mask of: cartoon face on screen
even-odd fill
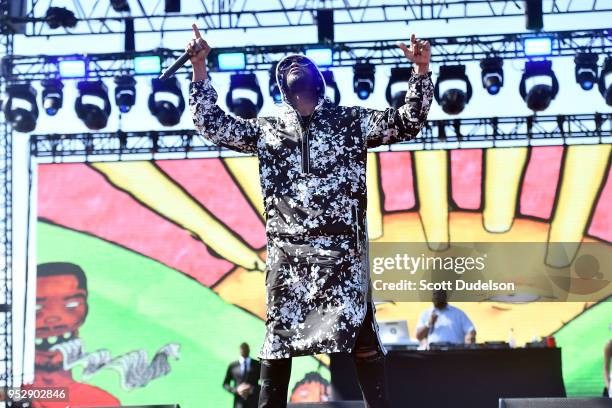
[[[50,348],[57,345],[78,337],[78,330],[84,322],[88,312],[87,301],[87,284],[85,275],[82,269],[76,264],[59,262],[55,263],[47,263],[39,265],[37,271],[36,328],[36,357],[35,362],[37,370],[54,371],[62,368],[62,354],[58,351],[51,351]]]
[[[291,402],[318,402],[331,400],[331,387],[328,381],[322,377],[319,373],[314,372],[306,373],[306,376],[295,385],[292,391],[290,399]]]

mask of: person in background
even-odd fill
[[[428,344],[440,343],[463,344],[471,344],[475,343],[476,335],[475,327],[467,315],[461,310],[453,306],[448,304],[446,290],[433,291],[432,301],[434,306],[422,312],[416,330],[416,337],[421,342],[427,341]]]
[[[610,389],[610,385],[611,381],[612,373],[610,369],[610,364],[612,357],[612,340],[609,340],[606,344],[604,348],[604,382],[605,386],[604,395],[612,398],[612,392]]]
[[[232,362],[228,367],[223,384],[224,389],[234,395],[234,408],[256,408],[258,403],[259,395],[260,362],[249,357],[250,349],[247,343],[240,344],[240,356],[239,360]]]

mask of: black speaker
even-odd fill
[[[363,401],[333,401],[329,402],[305,403],[289,403],[286,408],[365,408],[365,405]]]
[[[521,398],[517,399],[513,398],[507,399],[499,399],[499,408],[608,408],[612,407],[612,399],[608,398]]]
[[[317,14],[316,21],[317,19],[318,39],[319,43],[334,43],[334,13],[333,9],[317,9]]]
[[[172,404],[168,405],[147,405],[129,406],[109,407],[95,407],[98,408],[179,408],[181,407],[177,404]],[[89,407],[72,407],[75,408],[91,408]]]
[[[180,0],[165,0],[165,12],[179,12],[181,11],[181,7]]]
[[[525,0],[526,27],[526,29],[540,31],[543,27],[543,0]]]
[[[124,20],[125,24],[124,45],[124,52],[135,52],[135,39],[134,22],[132,18],[127,18]]]

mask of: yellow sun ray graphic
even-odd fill
[[[569,146],[567,150],[561,181],[561,186],[559,194],[559,201],[551,223],[550,242],[568,242],[581,240],[585,230],[587,223],[605,174],[612,145],[584,145],[582,146]]]
[[[378,168],[378,156],[374,153],[368,153],[367,162],[367,197],[368,205],[367,220],[368,234],[370,239],[375,239],[383,235],[382,199],[381,195],[380,178]]]
[[[567,266],[565,262],[558,263],[564,259],[571,259],[578,247],[586,229],[595,202],[605,178],[612,145],[583,145],[567,147],[565,162],[562,173],[558,204],[552,219],[549,238],[549,242],[553,243],[557,242],[576,243],[573,249],[564,244],[563,250],[570,252],[561,257],[556,252],[560,249],[558,245],[550,245],[547,257],[547,264],[559,267]]]
[[[265,296],[265,275],[263,272],[251,271],[239,267],[235,269],[222,280],[215,285],[213,289],[221,298],[230,303],[238,305],[265,320],[266,313]]]
[[[105,163],[91,164],[94,168],[106,176],[110,183],[123,190],[128,192],[144,205],[188,231],[225,259],[244,268],[264,270],[265,264],[256,252],[239,239],[229,228],[217,219],[156,167],[153,163],[145,161],[137,162]]]
[[[441,150],[435,151],[417,151],[414,155],[417,191],[419,203],[419,214],[421,218],[422,225],[426,239],[431,249],[436,250],[443,250],[448,246],[449,240],[448,217],[448,205],[449,201],[448,192],[448,152]],[[405,240],[411,243],[406,236]]]
[[[486,163],[485,178],[483,222],[486,230],[492,232],[501,233],[506,232],[511,228],[516,211],[517,201],[522,176],[527,160],[528,149],[520,147],[521,148],[499,148],[486,150],[485,163]]]
[[[264,211],[263,198],[260,187],[259,168],[259,160],[255,157],[235,157],[222,159],[232,176],[237,182],[241,190],[249,201],[254,207],[261,218],[264,219]]]

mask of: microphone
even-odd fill
[[[434,321],[429,328],[428,333],[428,337],[433,333],[435,325],[435,319]],[[437,319],[437,314],[434,313],[436,312],[432,312],[432,315],[436,316]]]
[[[165,70],[163,72],[159,77],[158,79],[163,80],[169,79],[169,78],[175,74],[177,70],[183,66],[190,58],[190,56],[188,52],[184,52],[172,65]]]

